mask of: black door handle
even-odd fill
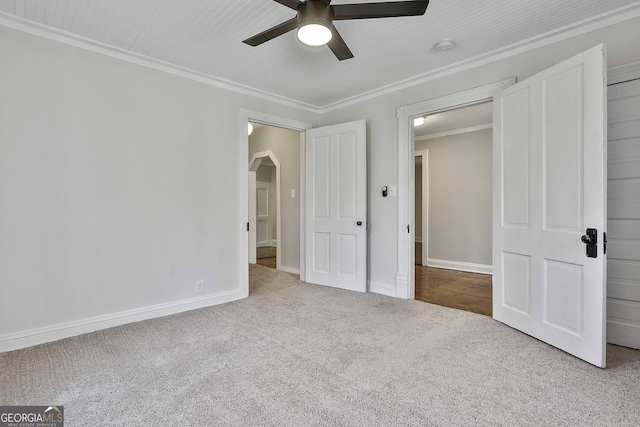
[[[581,241],[586,244],[586,253],[587,257],[597,258],[597,229],[588,228],[586,234],[581,237]]]
[[[362,221],[357,221],[357,226],[362,226],[363,222],[362,224]]]

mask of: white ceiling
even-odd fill
[[[543,43],[551,37],[562,38],[570,33],[640,16],[640,0],[431,0],[425,16],[381,19],[340,21],[334,23],[356,57],[339,62],[327,47],[311,48],[298,42],[293,31],[255,48],[244,44],[242,40],[295,16],[294,11],[271,0],[0,0],[0,23],[19,28],[34,28],[40,33],[52,30],[60,36],[103,48],[132,52],[137,58],[146,57],[176,66],[181,70],[192,70],[200,77],[249,90],[312,110],[327,109],[374,92],[421,79],[517,48]],[[450,51],[438,52],[432,47],[443,39],[451,39],[456,43]],[[373,0],[334,0],[332,4],[365,3]]]

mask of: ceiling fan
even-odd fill
[[[273,0],[296,11],[297,16],[243,41],[245,43],[254,47],[297,28],[297,36],[303,43],[313,46],[327,45],[340,61],[354,57],[352,53],[333,24],[333,21],[341,20],[381,18],[408,16],[418,16],[424,14],[430,0],[404,1],[331,5],[331,0]]]

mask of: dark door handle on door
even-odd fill
[[[581,241],[586,244],[586,253],[587,257],[597,258],[597,229],[588,228],[586,234],[581,237]]]
[[[362,224],[362,221],[357,221],[356,224],[358,226],[362,226],[363,222]]]

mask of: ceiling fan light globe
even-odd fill
[[[303,43],[310,46],[321,46],[326,45],[330,41],[332,37],[332,30],[323,25],[315,23],[310,23],[302,26],[298,29],[297,34],[298,39]]]

